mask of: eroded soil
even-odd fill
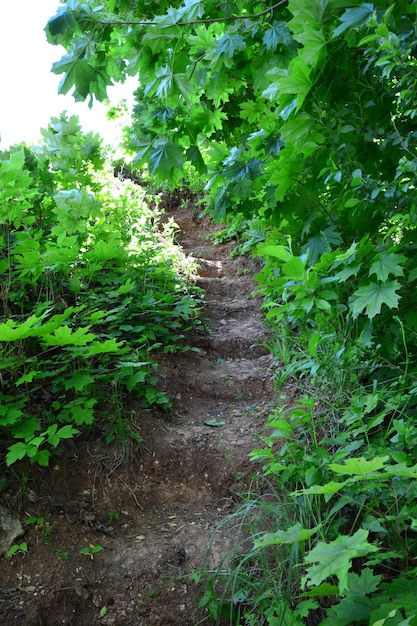
[[[20,502],[11,497],[9,504],[17,509],[26,534],[17,540],[27,542],[28,554],[17,553],[10,559],[1,556],[0,587],[0,623],[30,626],[68,624],[76,626],[110,625],[137,626],[192,626],[200,622],[210,623],[204,610],[199,610],[196,586],[187,575],[204,565],[213,568],[221,560],[232,538],[218,533],[208,557],[207,548],[215,530],[232,509],[235,496],[247,486],[255,469],[248,460],[248,453],[255,446],[274,401],[270,370],[271,358],[261,344],[265,336],[257,299],[253,297],[255,264],[247,258],[230,259],[231,245],[212,246],[207,237],[214,228],[207,218],[197,219],[187,208],[178,208],[173,216],[180,228],[178,239],[187,254],[200,260],[199,283],[205,290],[204,317],[207,329],[187,340],[200,351],[161,357],[160,386],[174,398],[174,408],[170,416],[163,418],[138,410],[133,418],[145,443],[123,464],[119,450],[106,448],[93,441],[77,441],[55,467],[33,472]],[[24,526],[29,517],[43,518],[43,523]],[[79,554],[86,547],[92,554]]]

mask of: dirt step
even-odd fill
[[[190,258],[194,260],[199,266],[198,273],[199,277],[205,277],[218,278],[224,276],[226,272],[223,262],[221,260],[209,259],[191,256]]]
[[[186,393],[183,402],[188,401],[197,395],[203,399],[208,399],[230,401],[243,400],[250,401],[263,399],[267,395],[272,393],[272,385],[269,369],[272,363],[272,358],[268,355],[261,356],[255,359],[242,358],[209,360],[205,357],[188,357],[187,367],[182,366],[183,354],[182,358],[176,357],[175,367],[170,367],[167,363],[160,375],[160,387],[169,393],[176,389],[182,388]],[[190,358],[194,359],[191,364]]]
[[[182,397],[172,424],[165,424],[163,429],[159,428],[154,430],[157,439],[154,443],[152,433],[148,434],[146,445],[147,451],[142,455],[140,468],[134,488],[137,500],[146,503],[153,509],[158,510],[180,504],[182,509],[209,506],[214,493],[222,493],[226,496],[237,489],[236,481],[250,478],[253,467],[247,456],[254,446],[255,431],[263,432],[263,424],[272,407],[268,397],[252,401],[207,400],[197,395],[193,397]],[[197,482],[199,486],[198,492],[194,489]],[[236,476],[238,466],[240,477]]]
[[[231,358],[239,358],[246,355],[246,358],[253,359],[269,353],[265,345],[267,333],[260,314],[256,309],[246,307],[246,301],[231,301],[228,305],[219,303],[214,305],[211,301],[202,315],[208,332],[194,335],[188,339],[188,343],[193,345],[212,357]]]
[[[247,294],[247,298],[251,295],[254,289],[254,285],[253,282],[245,277],[227,277],[216,278],[210,277],[199,277],[196,282],[198,286],[205,290],[206,298],[210,298],[214,297],[216,299],[222,298],[227,299],[234,298],[238,296],[242,297],[243,294]]]

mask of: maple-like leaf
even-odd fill
[[[358,7],[346,9],[340,18],[340,25],[333,31],[333,37],[337,37],[349,28],[359,28],[369,22],[374,11],[374,5],[369,3],[365,3]]]
[[[243,50],[245,47],[245,41],[241,35],[237,34],[230,35],[226,33],[219,40],[217,44],[217,49],[216,54],[218,59],[222,54],[230,58],[237,52]]]
[[[334,473],[359,476],[366,476],[375,472],[377,472],[384,467],[389,459],[389,456],[377,456],[370,460],[360,457],[346,459],[343,464],[336,463],[332,463],[328,466]]]
[[[367,285],[359,287],[352,295],[349,300],[349,306],[355,320],[365,309],[365,313],[371,320],[380,313],[382,305],[386,304],[390,309],[397,308],[400,297],[396,292],[400,287],[399,281],[390,281],[380,284],[371,282]]]
[[[403,268],[400,264],[406,261],[405,255],[387,252],[386,253],[379,253],[372,264],[369,271],[369,276],[375,274],[378,280],[385,282],[388,279],[389,275],[398,276],[403,276],[404,272]]]
[[[272,545],[278,545],[296,543],[305,541],[311,538],[318,530],[320,526],[317,526],[311,529],[305,529],[298,522],[294,525],[286,530],[279,530],[275,532],[265,533],[255,540],[254,548],[263,548]]]
[[[319,542],[305,557],[306,563],[317,563],[308,568],[306,576],[303,577],[303,584],[313,585],[317,586],[327,578],[331,576],[337,576],[339,583],[339,591],[341,593],[348,588],[348,573],[352,563],[352,559],[365,556],[371,552],[375,552],[379,549],[367,541],[369,530],[360,529],[351,536],[339,535],[337,539],[329,543]]]
[[[271,27],[266,30],[263,37],[263,43],[268,50],[275,50],[279,44],[286,46],[291,45],[293,41],[290,32],[286,23],[282,21],[274,21],[271,26]]]
[[[149,156],[149,169],[152,174],[156,173],[158,171],[161,177],[168,179],[171,173],[174,168],[182,169],[184,161],[183,149],[178,145],[168,141],[155,142],[154,148]]]

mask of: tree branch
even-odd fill
[[[228,17],[212,18],[188,21],[179,21],[171,26],[180,26],[195,25],[209,23],[215,23],[238,20],[249,19],[255,19],[263,16],[269,13],[273,13],[275,9],[282,5],[286,4],[287,0],[280,0],[280,1],[268,8],[256,14],[240,15]],[[142,26],[158,26],[160,22],[140,21],[106,21],[101,23],[105,25],[112,25],[131,26],[135,25]]]

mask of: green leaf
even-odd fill
[[[210,420],[206,420],[203,422],[205,426],[206,425],[212,427],[220,427],[224,426],[226,422],[222,421],[218,421],[214,419]]]
[[[308,345],[308,350],[310,354],[313,358],[317,358],[318,354],[317,353],[317,347],[320,341],[321,336],[320,333],[315,333],[309,338]]]
[[[74,388],[77,391],[82,391],[86,387],[94,382],[95,378],[88,373],[80,371],[76,371],[69,379],[65,381],[65,386],[64,384],[66,390]]]
[[[382,305],[385,304],[389,309],[398,308],[398,304],[400,297],[396,292],[400,287],[399,281],[389,281],[382,284],[378,284],[371,282],[367,285],[361,287],[355,291],[349,299],[349,306],[355,320],[365,309],[365,313],[371,320],[380,313]]]
[[[9,451],[6,456],[6,464],[8,467],[17,461],[23,459],[26,455],[28,447],[27,443],[22,442],[18,442],[8,447]]]
[[[31,315],[24,323],[19,324],[10,319],[7,322],[0,324],[0,341],[5,341],[7,342],[21,340],[38,334],[38,330],[43,317],[39,317],[35,315]]]
[[[58,11],[56,16],[50,19],[47,24],[47,28],[52,37],[56,37],[58,35],[62,35],[68,32],[72,31],[77,30],[77,24],[72,13],[68,11],[62,6]]]
[[[365,3],[360,6],[361,7],[346,9],[340,18],[340,25],[333,31],[333,37],[337,37],[349,28],[359,28],[369,23],[374,11],[374,5],[369,3]]]
[[[107,353],[121,353],[125,352],[130,351],[130,348],[125,345],[125,342],[118,342],[114,339],[109,339],[104,341],[96,341],[88,346],[88,354],[92,356],[95,355]]]
[[[327,466],[335,473],[342,474],[360,476],[365,476],[377,472],[381,469],[384,468],[389,460],[389,456],[385,456],[381,457],[374,457],[371,461],[361,457],[346,459],[343,464],[332,463]]]
[[[319,586],[311,589],[300,594],[303,597],[315,597],[332,596],[339,595],[339,587],[325,582]]]
[[[275,428],[271,436],[271,437],[278,438],[286,438],[290,437],[293,431],[293,426],[288,422],[284,420],[279,419],[268,423],[267,426],[269,428]]]
[[[164,179],[169,179],[174,168],[182,170],[184,161],[184,152],[182,147],[177,144],[161,139],[154,143],[153,148],[149,156],[149,169],[152,174],[157,173]]]
[[[199,149],[197,146],[190,146],[186,152],[186,157],[187,161],[191,162],[193,166],[194,166],[198,173],[203,174],[207,173],[207,168],[203,158]]]
[[[346,481],[340,483],[338,482],[331,481],[321,485],[312,485],[312,486],[292,493],[291,495],[295,496],[299,496],[305,494],[317,494],[324,495],[326,502],[330,500],[333,495],[337,493],[345,486],[350,483]]]
[[[400,264],[406,262],[406,257],[401,254],[386,252],[388,253],[379,253],[376,258],[376,259],[372,264],[369,271],[369,277],[374,273],[379,281],[386,282],[390,274],[397,276],[403,276],[404,272],[403,268]]]
[[[305,557],[305,563],[318,563],[308,568],[307,573],[303,578],[302,584],[314,585],[318,586],[327,578],[331,576],[337,576],[339,583],[339,590],[342,594],[348,587],[348,573],[354,558],[362,557],[372,552],[377,552],[378,548],[367,541],[368,535],[368,531],[360,529],[351,536],[339,535],[337,539],[329,543],[319,542]]]
[[[16,382],[16,386],[18,386],[24,383],[29,383],[33,381],[33,379],[41,372],[38,370],[31,370],[20,377]]]
[[[293,280],[302,280],[305,276],[305,262],[299,257],[294,257],[282,265],[282,271],[285,276]]]
[[[271,256],[279,259],[285,261],[290,261],[293,257],[292,253],[283,245],[262,245],[256,250],[260,256]]]
[[[216,54],[217,60],[222,54],[226,57],[231,59],[237,51],[238,52],[244,50],[245,46],[245,41],[243,37],[238,34],[234,34],[230,35],[226,32],[219,40],[217,44]]]
[[[39,466],[46,467],[49,465],[49,461],[51,456],[51,453],[47,450],[41,450],[43,451],[38,451],[31,461],[33,462],[37,462]]]
[[[302,525],[298,523],[286,530],[281,530],[271,533],[265,533],[255,540],[254,544],[254,548],[263,548],[272,545],[279,545],[295,543],[305,541],[309,539],[319,530],[320,526],[317,526],[311,529],[306,529],[301,526]]]
[[[283,72],[282,78],[280,78],[276,81],[277,91],[280,95],[280,96],[284,94],[296,96],[296,111],[300,109],[312,86],[311,71],[311,67],[304,62],[301,58],[297,57],[290,62],[289,69]],[[265,97],[269,96],[264,93]]]
[[[194,21],[201,18],[204,14],[204,4],[203,0],[184,0],[184,7],[182,10],[182,21]]]
[[[84,346],[96,339],[96,335],[88,332],[90,327],[80,328],[74,331],[68,326],[62,326],[54,330],[54,334],[48,334],[42,337],[42,341],[45,345],[52,346],[62,346],[71,345]]]
[[[275,50],[280,44],[284,46],[290,46],[293,42],[289,29],[286,23],[282,21],[274,21],[271,25],[271,27],[265,30],[263,37],[263,43],[268,50]]]

